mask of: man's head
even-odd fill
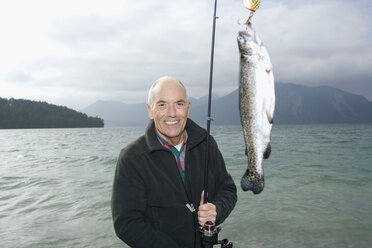
[[[190,104],[187,98],[186,89],[180,81],[171,77],[167,76],[160,78],[154,82],[149,91],[147,106],[149,117],[154,120],[155,126],[160,136],[173,145],[177,145],[183,141],[184,136],[184,131],[189,113]]]

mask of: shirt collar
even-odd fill
[[[155,127],[155,132],[157,137],[159,141],[163,146],[167,148],[174,147],[173,145],[168,142],[163,138],[160,135],[157,129]],[[188,136],[186,130],[184,130],[184,139],[182,143],[182,147],[184,147],[186,145]]]

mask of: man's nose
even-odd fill
[[[176,115],[176,108],[174,104],[169,104],[168,111],[168,116],[175,117]]]

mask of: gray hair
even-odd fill
[[[152,109],[153,103],[153,90],[158,83],[166,79],[171,79],[176,81],[184,88],[186,96],[186,100],[187,102],[189,101],[186,89],[180,80],[177,79],[173,77],[169,76],[163,76],[156,80],[151,86],[149,90],[148,95],[147,103]]]

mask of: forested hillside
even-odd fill
[[[0,129],[30,128],[65,128],[88,127],[103,127],[104,123],[103,119],[96,117],[89,117],[85,114],[65,107],[46,103],[47,102],[41,102],[19,99],[8,99],[0,98]]]

